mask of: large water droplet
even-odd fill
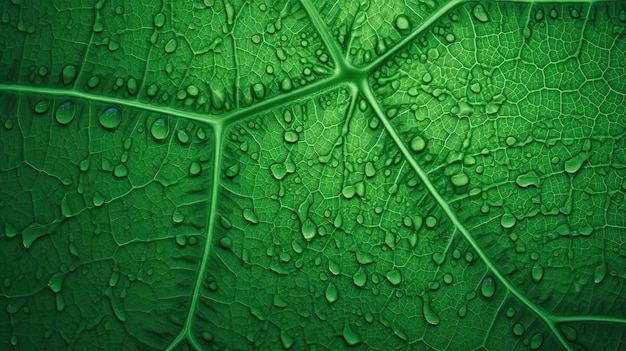
[[[403,15],[398,15],[395,20],[395,26],[398,31],[403,34],[405,34],[410,30],[411,26],[409,19],[406,15],[402,14]]]
[[[178,42],[177,42],[176,38],[171,38],[166,44],[164,48],[165,52],[169,54],[169,53],[173,53],[177,48],[177,46]]]
[[[487,276],[482,282],[480,287],[481,293],[485,298],[490,298],[495,294],[496,286],[495,281],[492,276]]]
[[[363,287],[365,284],[367,280],[367,276],[365,271],[361,266],[353,276],[353,281],[355,285],[359,287]]]
[[[531,350],[536,350],[540,348],[542,346],[544,338],[542,333],[535,333],[531,338],[529,346]]]
[[[68,85],[72,83],[76,77],[77,73],[77,69],[76,66],[72,65],[67,65],[63,68],[62,73],[62,80],[64,85]]]
[[[75,113],[75,106],[73,102],[69,101],[65,101],[58,106],[55,112],[55,117],[58,123],[65,125],[69,124],[73,120]]]
[[[426,147],[426,140],[421,136],[415,136],[410,142],[410,147],[413,152],[419,152],[423,151]]]
[[[100,115],[99,119],[99,123],[106,129],[112,130],[116,129],[119,125],[121,121],[121,115],[120,110],[116,107],[109,107]]]
[[[399,285],[402,281],[402,275],[400,271],[396,269],[394,269],[389,272],[388,272],[386,276],[390,283],[395,286]]]
[[[347,345],[349,346],[353,346],[359,344],[361,341],[361,336],[349,327],[348,323],[346,323],[343,330],[342,334]]]
[[[157,118],[153,123],[150,129],[151,134],[154,139],[158,141],[162,141],[167,138],[167,137],[169,133],[169,126],[166,119],[164,118]]]
[[[284,331],[281,330],[280,335],[280,339],[282,347],[286,350],[292,348],[296,340]]]

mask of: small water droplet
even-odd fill
[[[409,32],[411,28],[411,24],[409,19],[407,15],[401,14],[396,17],[395,22],[395,26],[398,31],[403,34],[405,34]]]
[[[73,102],[69,101],[65,101],[58,106],[55,112],[55,117],[58,123],[65,125],[69,124],[74,118],[75,112],[75,106]]]
[[[202,167],[199,163],[194,161],[194,162],[191,163],[189,169],[189,174],[192,176],[198,176],[202,171]]]
[[[284,134],[284,138],[285,142],[290,143],[295,143],[298,141],[299,137],[296,131],[286,131]]]
[[[597,284],[601,283],[605,278],[607,274],[607,264],[603,262],[595,268],[594,273],[594,282]]]
[[[460,172],[462,173],[454,174],[450,179],[452,184],[457,187],[461,187],[466,186],[469,182],[469,178],[464,172]]]
[[[296,340],[284,331],[281,330],[280,335],[280,339],[282,347],[286,350],[292,348]]]
[[[426,147],[426,140],[421,136],[415,136],[410,142],[410,147],[412,151],[418,153],[423,151]]]
[[[501,218],[501,226],[506,229],[513,228],[511,227],[515,226],[517,220],[516,217],[509,213],[505,213]]]
[[[94,206],[98,207],[103,205],[105,200],[103,196],[103,195],[98,192],[95,192],[92,200]]]
[[[367,280],[367,275],[365,271],[361,266],[353,276],[353,281],[355,285],[359,287],[363,287],[365,284]]]
[[[77,69],[76,66],[70,64],[65,66],[62,71],[62,80],[64,85],[68,85],[72,83],[76,77],[77,73]]]
[[[543,334],[541,333],[535,333],[531,338],[529,346],[531,350],[535,350],[539,349],[542,345],[544,340]]]
[[[402,281],[402,275],[400,271],[396,269],[392,269],[394,270],[389,271],[386,276],[390,283],[395,286],[399,285]]]
[[[35,109],[34,109],[37,114],[42,114],[48,111],[50,107],[50,101],[46,100],[41,100],[35,104]]]
[[[490,276],[486,276],[488,277],[484,278],[481,284],[480,290],[482,295],[486,298],[490,298],[495,295],[496,285],[495,280]]]
[[[316,226],[311,219],[307,218],[302,225],[302,234],[304,238],[308,241],[309,241],[314,238],[317,233],[317,226]]]
[[[472,11],[473,16],[481,23],[485,23],[489,21],[489,17],[485,9],[481,4],[476,4],[478,5],[475,5]]]
[[[166,44],[164,48],[165,52],[169,54],[174,52],[177,48],[178,43],[176,38],[171,38]]]
[[[325,292],[325,296],[328,302],[332,304],[333,303],[337,301],[339,297],[339,291],[335,284],[331,282],[327,287],[326,291]]]
[[[166,19],[164,14],[162,13],[158,13],[154,16],[153,21],[155,27],[159,28],[164,26],[165,25],[165,21]]]
[[[544,268],[541,264],[537,263],[534,263],[531,269],[531,278],[535,283],[539,283],[542,279],[544,274]]]
[[[521,187],[526,188],[526,187],[535,186],[537,187],[541,185],[541,180],[540,178],[535,171],[531,171],[529,172],[524,174],[520,174],[516,179],[516,184]]]
[[[523,335],[525,331],[525,327],[520,323],[515,323],[512,329],[513,334],[517,336],[521,336]]]
[[[249,222],[253,224],[258,224],[259,222],[259,220],[255,212],[250,208],[244,208],[243,211],[243,217]]]
[[[113,171],[115,177],[119,178],[123,178],[128,176],[128,169],[126,165],[124,164],[120,164],[116,166],[115,167]]]
[[[157,141],[162,141],[167,138],[167,137],[169,133],[169,126],[166,119],[164,118],[158,118],[153,122],[151,127],[150,130],[152,137]]]
[[[120,110],[116,107],[110,107],[104,111],[99,117],[99,122],[104,129],[112,130],[116,129],[119,125],[121,121],[121,114]]]
[[[349,346],[353,346],[359,344],[361,341],[361,336],[356,332],[349,327],[348,323],[344,323],[344,328],[342,334],[347,345]]]

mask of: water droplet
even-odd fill
[[[400,271],[396,269],[392,269],[394,270],[389,271],[386,276],[390,283],[395,286],[399,285],[402,281],[402,275]]]
[[[302,225],[302,234],[304,238],[308,241],[309,241],[314,238],[317,233],[317,226],[316,226],[311,219],[307,218]]]
[[[549,13],[550,18],[555,19],[557,19],[559,15],[557,10],[553,8],[553,9],[550,10]]]
[[[65,66],[62,71],[62,80],[64,85],[68,85],[72,83],[75,79],[77,74],[77,70],[76,66],[70,64]]]
[[[181,129],[177,131],[177,138],[181,144],[185,145],[189,143],[190,141],[190,137],[186,130],[182,129]]]
[[[13,127],[13,121],[9,119],[5,121],[4,126],[6,130],[11,130]]]
[[[406,15],[402,14],[403,15],[398,15],[395,20],[395,26],[400,33],[405,34],[409,32],[411,28],[411,24],[408,17]]]
[[[228,178],[233,178],[239,174],[239,170],[240,170],[239,164],[234,164],[226,169],[225,174]]]
[[[411,140],[410,145],[410,147],[412,151],[418,153],[418,152],[422,152],[426,147],[426,140],[421,136],[416,136]]]
[[[478,5],[475,5],[472,11],[473,16],[481,23],[485,23],[489,21],[489,18],[487,13],[484,8],[481,4],[476,4]]]
[[[501,218],[501,226],[504,228],[508,229],[513,227],[514,226],[515,226],[517,220],[516,217],[509,213],[505,213]]]
[[[259,222],[259,220],[256,214],[252,209],[248,208],[244,208],[243,211],[243,217],[249,222],[253,224],[258,224]]]
[[[531,350],[536,350],[540,348],[542,346],[544,338],[542,333],[535,333],[531,338],[529,346]]]
[[[165,52],[169,54],[173,52],[177,49],[178,42],[177,42],[176,38],[171,38],[166,44],[164,48]]]
[[[281,91],[285,93],[291,91],[293,88],[293,84],[290,78],[289,77],[285,77],[281,82],[280,87]]]
[[[87,82],[87,86],[91,89],[95,88],[99,85],[100,81],[100,78],[101,77],[93,75],[95,76],[90,77]]]
[[[103,196],[103,195],[96,191],[93,196],[93,197],[92,201],[94,206],[98,207],[103,205],[105,200]]]
[[[361,266],[353,276],[353,281],[355,285],[359,287],[363,287],[365,284],[367,280],[367,276],[365,271]]]
[[[38,102],[37,102],[34,109],[37,114],[42,114],[48,111],[50,107],[50,102],[47,100],[42,100]]]
[[[339,297],[339,291],[335,284],[331,282],[327,287],[326,291],[325,292],[325,296],[327,300],[329,303],[333,303],[337,301]]]
[[[152,137],[157,141],[162,141],[167,138],[167,137],[169,133],[169,126],[166,119],[164,118],[158,118],[153,122],[151,127],[150,130]]]
[[[423,301],[422,310],[425,319],[427,323],[433,326],[436,326],[440,324],[440,318],[434,311],[431,307],[430,304],[430,298],[428,294],[426,294],[422,296],[422,303]]]
[[[453,283],[453,275],[449,273],[445,273],[443,279],[444,283],[448,285]]]
[[[454,42],[456,38],[455,37],[453,33],[449,33],[447,34],[446,34],[445,38],[448,43],[450,43]]]
[[[370,178],[374,176],[376,174],[376,170],[374,165],[373,163],[368,161],[365,165],[365,169],[364,169],[366,177]]]
[[[431,215],[430,215],[426,217],[424,222],[427,228],[432,229],[436,227],[437,223],[437,218]]]
[[[128,176],[128,169],[125,164],[120,164],[116,166],[113,171],[115,177],[122,178]]]
[[[564,170],[568,173],[573,174],[579,171],[581,168],[583,164],[588,158],[588,154],[584,152],[582,152],[577,155],[571,158],[564,162]]]
[[[347,345],[349,346],[353,346],[359,344],[361,341],[361,336],[356,332],[349,327],[348,323],[345,323],[344,328],[342,334]]]
[[[560,328],[563,333],[565,337],[568,341],[576,341],[577,337],[577,331],[573,327],[566,325],[561,325]]]
[[[595,268],[594,275],[594,282],[597,284],[601,283],[605,278],[607,274],[607,264],[603,262],[598,266]]]
[[[292,348],[296,340],[284,331],[281,330],[280,335],[280,339],[282,346],[285,350]]]
[[[255,97],[259,100],[264,98],[266,93],[266,89],[264,84],[260,83],[257,83],[252,86],[252,91]]]
[[[296,131],[286,131],[284,134],[284,138],[285,142],[290,143],[295,143],[298,141],[299,137]]]
[[[535,186],[537,187],[541,185],[541,180],[540,178],[535,171],[531,171],[529,172],[524,174],[520,174],[516,179],[516,184],[521,187],[525,188],[531,186]]]
[[[51,290],[55,293],[59,293],[62,289],[65,275],[64,273],[54,273],[50,278],[48,282],[48,285]]]
[[[578,18],[580,15],[579,11],[575,8],[571,8],[570,11],[570,16],[573,18]]]
[[[506,309],[506,310],[505,314],[507,318],[513,318],[516,314],[516,309],[514,307],[510,306]]]
[[[490,276],[486,276],[488,277],[484,278],[481,284],[480,291],[481,289],[481,294],[486,298],[490,298],[495,294],[496,286],[495,280]]]
[[[120,110],[116,107],[110,107],[104,111],[99,117],[99,122],[104,129],[112,130],[116,129],[119,125],[121,121],[121,115]]]
[[[544,274],[544,268],[541,264],[537,263],[534,263],[531,269],[531,278],[535,283],[539,283],[542,279]]]
[[[75,113],[75,104],[69,101],[65,101],[58,106],[55,112],[55,117],[58,123],[65,125],[69,124],[73,120]]]
[[[195,161],[190,164],[189,171],[190,175],[195,176],[199,175],[201,173],[202,169],[201,165],[197,162],[196,163]]]
[[[525,330],[524,326],[520,323],[516,323],[513,327],[512,330],[513,334],[517,336],[521,336],[524,334]]]
[[[469,182],[469,177],[463,172],[456,174],[451,177],[451,183],[456,186],[459,187],[466,186]]]
[[[164,26],[165,25],[165,21],[166,19],[164,14],[162,13],[158,13],[154,16],[153,21],[155,27],[160,28]]]

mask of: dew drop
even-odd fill
[[[425,294],[422,298],[423,302],[422,307],[422,311],[425,319],[427,323],[431,325],[436,326],[440,324],[440,318],[434,311],[431,307],[430,304],[430,298],[428,294]]]
[[[534,263],[531,269],[531,278],[533,282],[538,283],[542,280],[544,273],[544,268],[541,264],[537,263]]]
[[[529,346],[531,350],[536,350],[540,348],[542,346],[544,338],[542,333],[535,333],[531,338]]]
[[[389,272],[388,272],[386,276],[390,283],[395,286],[399,285],[402,281],[402,275],[400,271],[396,269],[394,269]]]
[[[180,143],[184,145],[189,143],[190,141],[190,137],[186,130],[182,129],[181,129],[177,131],[177,138]]]
[[[475,5],[472,11],[473,16],[480,22],[485,23],[489,21],[489,18],[487,13],[484,7],[480,4],[476,4],[478,5]]]
[[[97,207],[102,206],[104,203],[104,197],[101,193],[97,192],[95,192],[93,196],[92,201],[93,205]]]
[[[302,234],[305,239],[305,240],[309,241],[314,238],[317,233],[317,226],[313,222],[311,219],[307,218],[302,225],[301,232],[302,230]]]
[[[176,39],[177,38],[171,38],[166,44],[164,48],[165,52],[169,54],[174,52],[177,48],[178,43]]]
[[[191,163],[189,169],[189,174],[192,176],[197,176],[202,172],[202,168],[200,164],[199,163],[194,161],[194,162]]]
[[[76,66],[70,64],[65,66],[62,71],[62,80],[64,85],[68,85],[72,83],[75,79],[77,74],[77,70]]]
[[[73,120],[75,112],[75,104],[69,101],[65,101],[58,106],[55,112],[55,117],[58,123],[65,125],[69,124]]]
[[[564,162],[564,170],[568,173],[573,174],[579,171],[581,168],[583,164],[587,159],[588,158],[588,154],[584,152],[582,152],[577,155],[569,159]]]
[[[153,122],[151,127],[150,130],[152,137],[157,141],[162,141],[167,138],[167,137],[169,133],[169,126],[166,119],[164,118],[158,118]]]
[[[597,284],[601,283],[605,278],[607,274],[607,264],[603,262],[598,266],[595,268],[594,275],[594,282]]]
[[[422,152],[426,147],[426,140],[421,136],[416,136],[411,140],[410,144],[410,147],[413,152]]]
[[[335,284],[331,282],[327,287],[326,291],[325,292],[325,296],[328,302],[332,304],[333,303],[337,301],[339,297],[339,291]]]
[[[154,16],[153,21],[155,27],[159,28],[164,26],[165,24],[165,15],[162,13],[158,13]]]
[[[346,323],[343,330],[342,334],[345,341],[348,346],[353,346],[359,344],[361,341],[361,336],[356,332],[349,327],[348,323]]]
[[[516,184],[522,188],[526,188],[532,186],[536,186],[536,187],[541,185],[541,181],[540,178],[535,171],[531,171],[529,172],[524,174],[520,174],[516,179]]]
[[[403,34],[405,34],[410,31],[411,25],[409,18],[406,15],[402,14],[403,15],[398,15],[395,20],[395,26],[398,31]]]
[[[285,142],[290,143],[295,143],[297,142],[299,138],[297,132],[293,131],[286,131],[284,134],[284,138]]]
[[[361,266],[353,276],[353,281],[355,285],[359,287],[363,287],[365,284],[367,280],[367,276],[365,271]]]
[[[120,110],[116,107],[110,107],[104,111],[99,117],[99,122],[104,129],[112,130],[116,129],[119,125],[121,121],[121,114]]]
[[[516,217],[509,213],[505,213],[501,218],[501,226],[506,229],[513,228],[511,227],[515,226],[517,220]]]
[[[462,173],[454,174],[451,178],[451,183],[457,187],[461,187],[466,186],[469,182],[469,178],[464,172],[460,172]]]
[[[35,113],[40,114],[42,114],[48,111],[50,107],[50,102],[47,100],[41,100],[35,104]]]
[[[524,334],[525,330],[524,326],[520,323],[516,323],[513,327],[512,330],[513,334],[517,336],[521,336]]]
[[[252,209],[248,208],[244,208],[243,211],[243,215],[244,219],[253,224],[258,224],[259,222],[259,220],[256,214]]]
[[[296,340],[284,331],[281,330],[280,335],[280,339],[282,347],[286,350],[287,350],[292,348]]]
[[[120,178],[122,178],[128,176],[128,169],[125,164],[120,164],[116,166],[113,171],[115,177]]]
[[[483,297],[487,298],[491,298],[495,293],[496,288],[495,281],[492,276],[486,276],[488,277],[484,278],[481,284],[480,290]]]

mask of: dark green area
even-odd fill
[[[33,3],[23,0],[0,0],[0,313],[0,349],[298,350],[623,350],[626,344],[626,9],[621,2],[586,3],[346,1],[221,2],[217,1],[68,1]]]

